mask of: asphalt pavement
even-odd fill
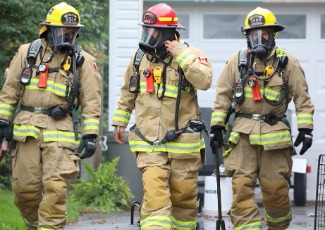
[[[141,230],[137,225],[137,223],[139,216],[138,210],[135,210],[133,220],[133,224],[131,224],[131,212],[127,211],[104,213],[95,213],[85,214],[80,217],[78,223],[71,223],[66,226],[64,230]],[[315,204],[308,201],[306,205],[301,207],[293,206],[293,219],[290,226],[288,230],[314,230],[314,223]],[[217,213],[207,213],[203,210],[198,216],[199,230],[216,230],[216,223],[218,219]],[[229,216],[224,214],[221,220],[225,222],[226,229],[233,229],[233,225],[231,224]],[[261,216],[263,213],[263,209],[261,206],[260,210]],[[264,229],[267,229],[266,225],[262,225]],[[315,230],[321,230],[319,227]]]

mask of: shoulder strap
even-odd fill
[[[238,60],[238,68],[241,73],[241,71],[242,67],[246,67],[247,69],[248,65],[248,55],[247,55],[248,53],[246,48],[243,49],[239,51]]]
[[[30,45],[28,51],[27,57],[28,63],[34,62],[32,64],[34,63],[37,56],[39,52],[41,45],[41,39],[36,39],[38,40],[34,40]]]
[[[144,52],[140,49],[138,49],[135,55],[134,61],[133,64],[136,70],[136,72],[139,72],[139,66],[142,59],[144,55]]]

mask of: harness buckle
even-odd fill
[[[162,142],[161,144],[161,141],[157,140],[155,141],[153,141],[153,146],[161,146]]]
[[[262,116],[263,115],[257,114],[252,114],[252,115],[251,119],[256,120],[261,120]]]
[[[42,112],[42,108],[36,107],[34,107],[34,111],[33,112],[37,114],[41,114]]]

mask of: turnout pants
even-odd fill
[[[25,142],[18,142],[16,148],[12,151],[13,161],[12,160],[14,181],[12,185],[14,193],[14,202],[26,223],[28,229],[38,229],[42,230],[53,229],[57,229],[62,230],[66,221],[67,179],[75,178],[79,170],[77,161],[78,157],[74,155],[73,150],[64,147],[58,142],[43,142],[41,136],[37,140],[28,136]]]
[[[259,209],[254,198],[254,188],[258,178],[262,194],[262,201],[264,208],[264,214],[268,228],[272,230],[283,230],[288,227],[292,218],[291,209],[291,205],[289,195],[289,185],[286,178],[290,176],[292,167],[292,162],[291,155],[292,151],[290,148],[265,151],[262,146],[254,146],[249,143],[248,135],[241,134],[238,144],[232,147],[232,151],[224,157],[224,162],[227,175],[232,177],[232,184],[233,196],[231,209],[229,212],[235,230],[247,229],[262,230],[262,226],[261,217],[259,213]]]
[[[161,230],[174,229],[191,230],[196,228],[196,221],[198,210],[198,197],[197,179],[199,171],[202,165],[199,153],[198,158],[178,159],[168,157],[168,153],[164,152],[141,152],[137,154],[137,165],[142,174],[142,178],[144,194],[140,209],[141,215],[140,221],[141,229],[146,230]]]

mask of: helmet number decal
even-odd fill
[[[157,20],[157,16],[151,12],[148,11],[144,13],[143,16],[143,23],[146,24],[155,24]]]
[[[251,27],[262,25],[266,24],[265,23],[265,19],[264,16],[260,15],[255,14],[257,15],[253,15],[249,18],[249,22],[248,22]]]
[[[61,20],[62,24],[67,25],[77,25],[79,22],[78,15],[77,15],[73,13],[69,12],[64,14],[63,14],[61,18]]]

